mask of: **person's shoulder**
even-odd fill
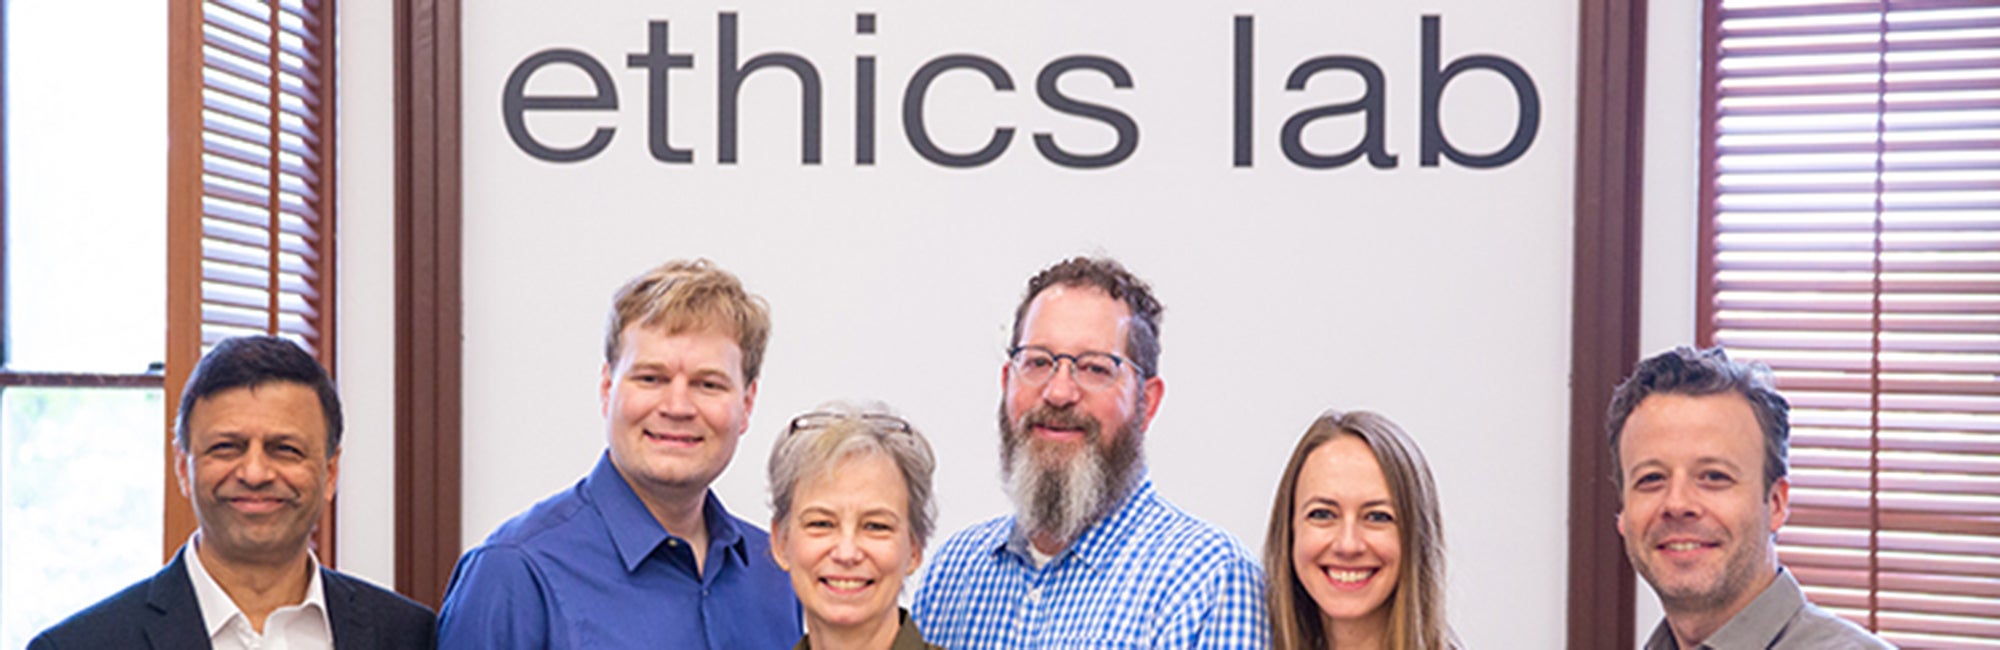
[[[115,647],[127,642],[143,642],[143,624],[159,615],[148,605],[154,581],[160,576],[156,574],[139,581],[73,614],[38,634],[28,645],[32,649],[74,647]]]
[[[768,550],[770,542],[770,533],[762,527],[739,516],[725,509],[722,514],[736,530],[738,535],[742,537],[746,544],[751,550],[756,551],[761,549]]]
[[[1164,498],[1156,495],[1145,520],[1139,523],[1139,534],[1149,540],[1145,546],[1167,556],[1211,558],[1220,562],[1234,559],[1255,563],[1255,558],[1235,536],[1219,526],[1188,513]]]
[[[994,550],[1004,544],[1012,529],[1012,516],[1002,515],[969,526],[954,533],[925,561],[919,584],[921,593],[927,593],[947,583],[960,583],[959,578],[980,575],[989,570],[991,565],[984,558],[991,558]]]
[[[1803,605],[1792,625],[1788,626],[1782,644],[1775,647],[1839,650],[1868,650],[1889,649],[1893,650],[1894,646],[1861,626],[1808,602]]]
[[[357,600],[365,603],[372,610],[381,615],[395,616],[400,620],[434,620],[435,616],[430,608],[403,595],[382,587],[360,577],[331,569],[323,569],[325,579],[330,583],[341,584],[345,589],[350,589]]]
[[[939,548],[939,556],[967,554],[991,548],[1004,542],[1011,532],[1013,520],[1012,515],[1000,515],[970,525],[952,534]]]
[[[579,522],[591,505],[583,497],[579,484],[567,487],[547,497],[502,523],[482,542],[480,546],[530,546],[547,542],[550,536],[559,534]]]

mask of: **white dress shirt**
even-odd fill
[[[315,556],[308,552],[310,578],[303,603],[277,608],[266,617],[262,635],[253,629],[248,618],[202,565],[195,544],[190,544],[185,554],[188,571],[214,650],[331,650],[333,646],[330,622],[327,616],[320,567]]]

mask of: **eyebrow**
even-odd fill
[[[904,517],[899,514],[891,507],[878,507],[864,510],[859,513],[862,517],[885,515],[901,521]],[[836,515],[835,509],[816,505],[809,505],[799,508],[799,515],[816,514]]]
[[[656,361],[634,361],[628,368],[628,372],[669,372],[668,364]],[[726,367],[697,366],[686,372],[692,376],[701,377],[720,375],[727,378],[731,375]]]
[[[1358,505],[1360,508],[1381,507],[1393,507],[1393,502],[1389,499],[1378,499],[1364,502]],[[1341,505],[1337,500],[1331,499],[1324,497],[1315,496],[1308,499],[1302,505],[1311,505],[1316,503],[1320,503],[1337,507]]]
[[[1719,465],[1740,470],[1740,466],[1732,460],[1724,457],[1716,456],[1704,456],[1693,459],[1691,466],[1698,466]],[[1654,458],[1647,458],[1634,464],[1631,470],[1635,471],[1651,466],[1666,467],[1670,466],[1665,462]]]

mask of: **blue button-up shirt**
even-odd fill
[[[953,650],[1050,648],[1267,648],[1268,631],[1264,613],[1262,570],[1237,540],[1224,531],[1184,512],[1160,498],[1147,478],[1119,508],[1039,569],[1031,560],[1024,531],[1016,531],[1014,516],[1005,516],[972,526],[949,539],[932,561],[913,602],[913,614],[928,641]]]
[[[711,492],[705,500],[704,516],[710,540],[703,568],[698,572],[688,542],[667,534],[605,455],[580,483],[547,499],[499,527],[484,543],[468,552],[458,561],[440,614],[438,647],[489,650],[516,648],[787,648],[801,636],[800,609],[787,575],[772,560],[767,533],[729,514]]]

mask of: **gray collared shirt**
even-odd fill
[[[1776,579],[1751,603],[1696,648],[1707,650],[1741,650],[1746,649],[1799,650],[1894,649],[1892,645],[1854,624],[1807,602],[1797,580],[1781,566]],[[1677,650],[1676,638],[1666,620],[1662,620],[1644,646],[1645,650]]]

